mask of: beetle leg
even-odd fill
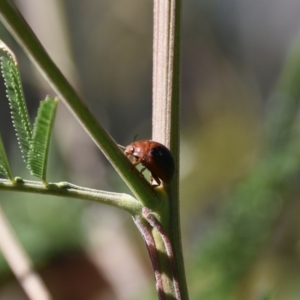
[[[135,166],[139,164],[140,162],[137,160],[139,159],[133,158],[132,163],[133,166]]]
[[[161,180],[156,176],[151,173],[151,183],[152,187],[156,187],[160,186],[161,182]],[[156,184],[152,184],[153,178],[156,182]]]
[[[140,172],[141,176],[144,177],[143,172],[148,168],[145,167],[141,169]]]
[[[134,157],[132,161],[133,166],[136,166],[141,163],[141,159],[137,157]]]
[[[131,160],[132,165],[130,169],[130,171],[132,171],[134,167],[141,163],[141,160],[137,157],[133,157],[132,162]]]

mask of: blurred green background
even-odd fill
[[[257,1],[235,0],[182,0],[182,56],[181,193],[181,209],[183,244],[190,299],[213,300],[292,300],[300,299],[300,184],[300,133],[298,107],[300,96],[300,47],[299,40],[300,18],[300,2],[291,0]],[[15,2],[55,62],[85,100],[100,122],[120,145],[128,145],[136,134],[141,138],[151,138],[152,22],[152,2],[131,0],[98,1],[20,0]],[[63,199],[27,194],[0,192],[0,202],[14,229],[45,280],[56,300],[106,299],[156,299],[154,279],[145,247],[129,215],[113,208],[72,199]],[[129,191],[62,102],[58,111],[51,147],[49,181],[69,181],[76,184],[104,190],[123,192]],[[6,30],[0,26],[0,37],[14,50],[18,59],[30,115],[34,118],[39,101],[53,92]],[[15,175],[30,179],[29,173],[23,164],[11,123],[8,105],[2,83],[0,89],[0,129]],[[12,300],[26,299],[0,255],[0,299]]]

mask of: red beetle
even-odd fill
[[[172,155],[168,148],[161,144],[157,142],[150,140],[139,140],[141,141],[136,141],[125,147],[124,148],[124,152],[127,157],[133,156],[132,164],[135,166],[141,163],[145,167],[141,171],[141,175],[145,169],[149,170],[153,179],[158,183],[154,186],[159,186],[162,180],[165,183],[170,183],[174,175],[175,169],[175,163]]]

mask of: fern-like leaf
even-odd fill
[[[9,180],[14,181],[12,173],[7,157],[3,144],[2,139],[0,134],[0,174],[4,175],[5,177],[11,179]]]
[[[22,86],[19,71],[16,62],[12,56],[8,52],[8,57],[2,57],[0,58],[2,74],[5,81],[7,96],[9,100],[9,104],[11,109],[11,113],[13,121],[20,147],[23,154],[23,158],[25,162],[27,162],[29,150],[30,150],[30,144],[32,133],[30,121],[25,100]]]
[[[39,107],[37,116],[35,120],[33,131],[32,140],[30,146],[30,150],[28,158],[28,163],[27,165],[32,174],[40,178],[46,183],[47,161],[50,141],[53,124],[54,119],[57,106],[58,100],[57,98],[52,98],[47,96],[45,100],[41,102]]]

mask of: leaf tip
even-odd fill
[[[0,49],[7,53],[13,60],[16,66],[17,64],[18,66],[18,63],[15,55],[11,49],[1,40],[0,41]]]

